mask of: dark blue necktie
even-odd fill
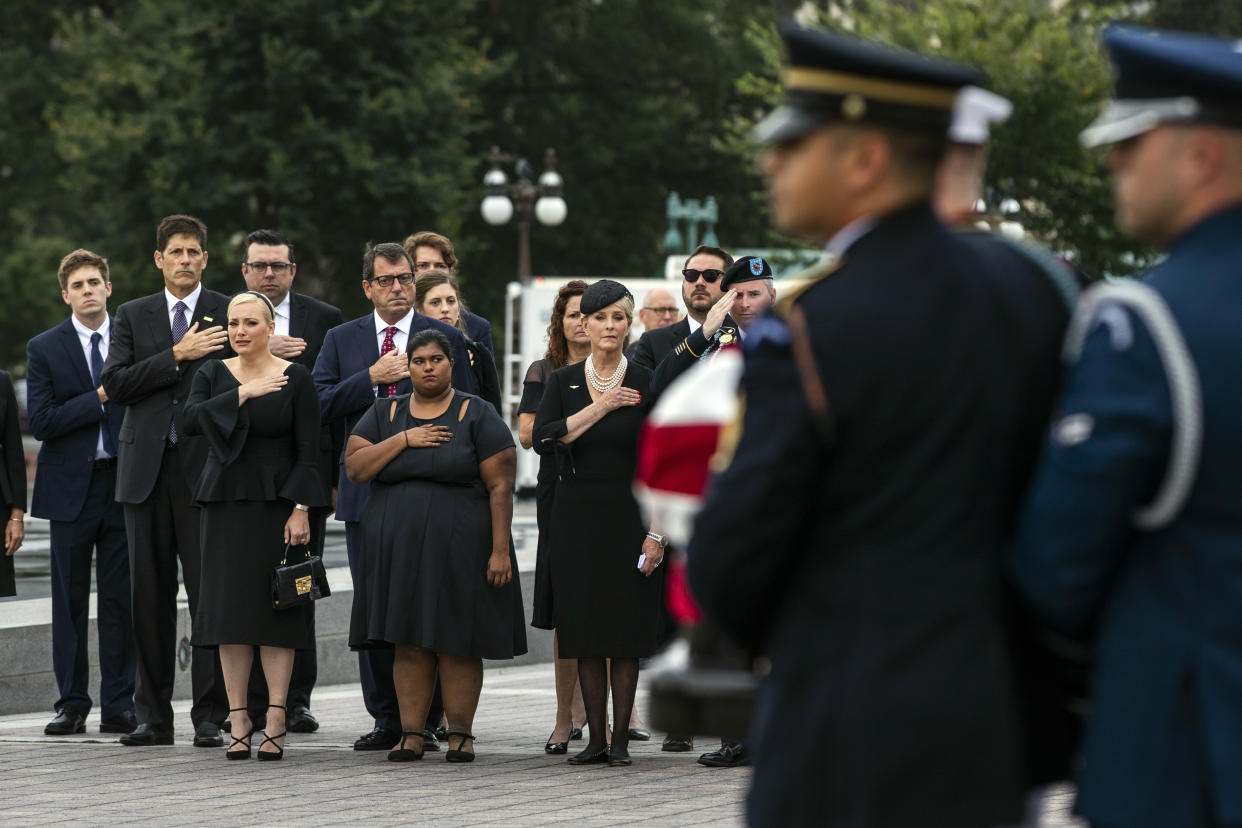
[[[101,384],[101,378],[104,362],[100,348],[102,337],[100,333],[96,332],[91,335],[90,342],[91,346],[90,367],[93,386],[97,389]],[[108,419],[109,405],[104,403],[105,420],[101,427],[105,452],[111,457],[116,457],[116,442],[110,430]]]
[[[188,331],[188,320],[186,314],[188,307],[184,302],[178,301],[174,306],[175,313],[172,322],[172,336],[174,345],[179,343]],[[175,424],[175,412],[170,422],[168,436],[169,442],[176,444],[179,440]]]

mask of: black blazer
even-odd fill
[[[183,469],[189,489],[194,492],[208,451],[202,436],[190,436],[182,421],[181,407],[189,392],[194,373],[208,360],[226,358],[234,355],[227,343],[223,349],[196,360],[176,364],[172,353],[173,340],[164,290],[120,305],[113,323],[112,339],[102,381],[109,399],[128,408],[118,439],[117,501],[124,503],[141,503],[149,497],[158,477],[170,422],[176,421]],[[202,328],[227,324],[228,297],[203,287],[190,322]]]
[[[292,360],[312,371],[329,329],[344,323],[342,312],[336,307],[306,295],[290,292],[290,335],[304,339],[307,344],[303,352]],[[343,421],[322,422],[318,451],[317,469],[321,480],[329,492],[336,485],[337,471],[337,460],[343,448],[345,434]]]
[[[679,376],[697,363],[708,351],[709,347],[718,348],[725,344],[739,342],[740,336],[737,324],[727,313],[720,327],[710,340],[705,336],[701,326],[686,337],[674,343],[674,348],[659,364],[654,372],[649,392],[652,396],[653,403]]]
[[[656,368],[674,349],[676,345],[690,335],[690,325],[687,317],[671,325],[646,331],[642,335],[637,342],[633,344],[627,352],[627,360],[654,372]]]
[[[59,325],[34,337],[27,345],[27,392],[30,429],[34,437],[42,442],[38,456],[38,467],[31,506],[32,516],[58,521],[74,521],[80,514],[88,492],[101,424],[105,424],[118,444],[126,408],[111,401],[105,406],[99,401],[77,330],[69,317]]]

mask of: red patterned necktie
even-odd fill
[[[385,337],[380,350],[380,356],[396,350],[394,339],[395,334],[398,332],[398,327],[391,326],[385,329]],[[396,395],[396,384],[379,384],[377,390],[377,397],[391,397]]]

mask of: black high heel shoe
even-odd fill
[[[423,731],[418,731],[414,732],[402,732],[401,740],[397,747],[388,753],[387,760],[391,762],[409,762],[423,759],[424,754],[424,750],[416,750],[405,749],[404,745],[407,738],[414,737],[418,737],[421,741],[424,737]]]
[[[588,745],[586,749],[579,753],[573,756],[568,758],[567,763],[575,765],[601,764],[609,761],[609,746],[605,744],[598,748],[592,748]]]
[[[247,760],[251,758],[251,751],[252,747],[250,743],[251,737],[254,732],[253,726],[248,732],[239,737],[230,732],[231,743],[226,753],[226,758],[230,760]],[[230,709],[229,713],[236,712],[244,712],[248,709],[244,707],[236,709]],[[237,750],[233,750],[238,745],[244,745],[245,751]]]
[[[474,761],[476,755],[472,752],[467,752],[463,750],[467,739],[473,742],[475,737],[467,732],[455,730],[448,730],[446,733],[446,740],[449,747],[445,757],[447,762],[456,763],[466,763]],[[456,749],[451,748],[453,737],[458,737],[460,740]]]
[[[284,748],[277,745],[276,752],[266,752],[262,751],[263,745],[269,742],[274,743],[276,739],[286,736],[286,732],[282,732],[274,736],[269,736],[264,730],[262,734],[263,738],[257,752],[257,759],[261,761],[274,761],[281,760],[284,755]],[[273,705],[269,704],[269,709],[274,708],[285,710],[288,709],[283,705]]]
[[[583,737],[583,727],[572,726],[570,731],[569,740],[581,740]]]
[[[551,736],[545,746],[545,753],[552,755],[562,755],[567,753],[568,747],[568,740],[556,742],[551,741]]]

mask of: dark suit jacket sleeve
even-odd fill
[[[470,361],[466,338],[461,332],[452,328],[448,333],[452,345],[454,362],[452,374],[453,387],[459,390],[474,394],[478,394],[478,387]]]
[[[7,488],[11,498],[9,506],[27,510],[27,498],[26,470],[22,440],[18,419],[19,413],[14,386],[8,372],[0,372],[0,393],[4,394],[3,417],[3,440],[4,472],[7,476],[8,484]],[[8,514],[0,515],[3,519],[8,520]]]
[[[495,361],[495,352],[490,322],[485,318],[468,311],[467,326],[470,337],[478,344],[487,350]]]
[[[816,429],[801,392],[797,372],[786,350],[764,345],[757,354],[748,356],[742,384],[746,401],[741,435],[732,461],[710,487],[704,507],[697,518],[688,554],[690,586],[705,612],[734,641],[748,648],[760,647],[775,611],[808,545],[804,523],[818,488],[816,470],[828,465],[828,447]],[[812,460],[811,452],[824,454]]]
[[[105,410],[94,390],[88,391],[61,402],[56,400],[52,369],[47,351],[52,345],[50,341],[37,339],[30,342],[27,349],[27,399],[29,422],[32,435],[41,442],[66,435],[87,425],[103,422],[105,416]],[[71,366],[63,365],[60,370],[69,371]]]
[[[533,448],[540,454],[553,454],[558,447],[559,438],[567,434],[567,418],[571,412],[565,410],[563,394],[564,384],[564,375],[559,372],[553,372],[547,379],[543,395],[540,401],[533,426]]]
[[[500,385],[493,356],[477,342],[470,346],[474,352],[475,358],[473,369],[478,388],[477,394],[484,400],[491,404],[495,411],[503,417],[502,406],[502,397]]]
[[[651,337],[654,331],[645,331],[626,356],[633,363],[654,371],[656,367],[651,341]]]
[[[141,324],[139,306],[131,302],[121,306],[114,320],[108,359],[104,368],[102,382],[110,401],[119,405],[132,405],[138,403],[154,392],[177,384],[180,378],[177,364],[171,348],[156,353],[135,363],[135,324]]]
[[[374,404],[375,395],[369,373],[369,365],[346,377],[341,377],[341,349],[349,347],[348,343],[342,341],[348,332],[348,326],[340,326],[328,331],[314,367],[313,378],[319,402],[322,421],[327,422],[345,418]]]

